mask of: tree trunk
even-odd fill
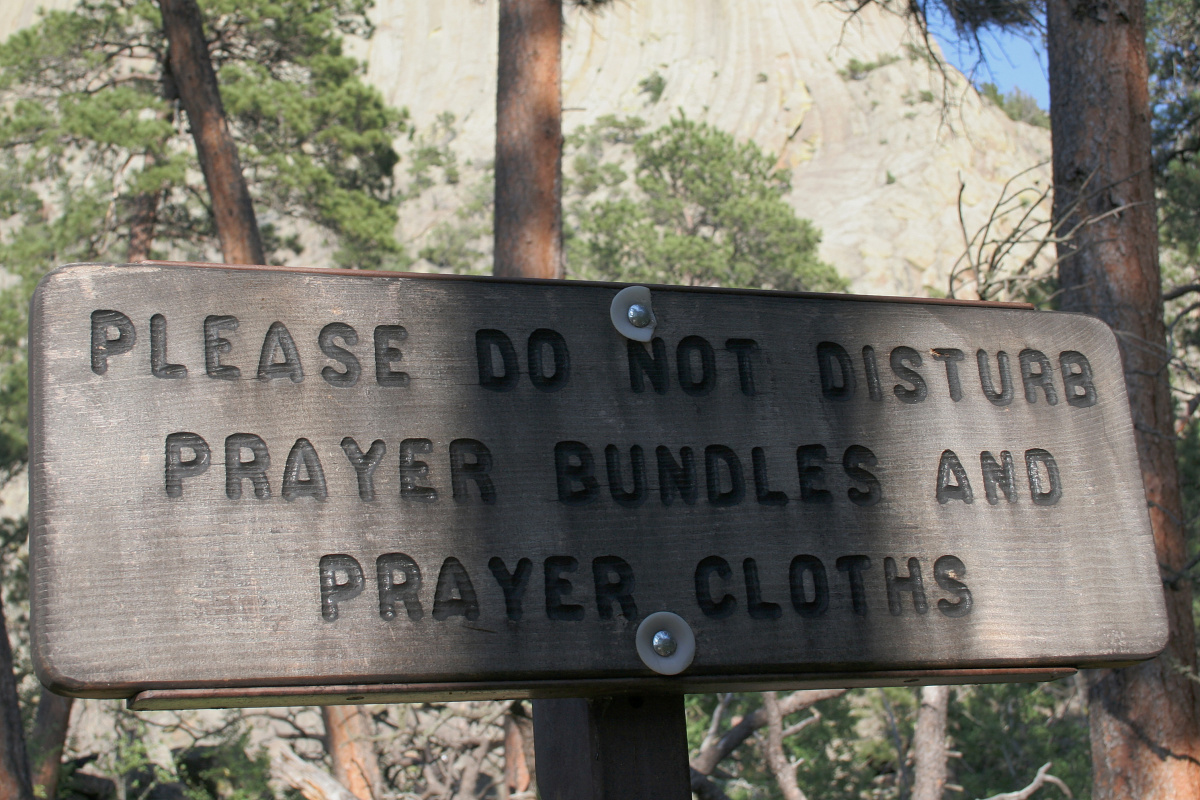
[[[531,763],[533,736],[533,721],[526,715],[522,701],[514,701],[504,716],[505,736],[504,740],[505,782],[510,794],[523,793],[530,787],[535,767]]]
[[[561,219],[561,154],[562,150],[560,73],[562,26],[562,0],[500,0],[494,219],[494,275],[555,278],[562,278]]]
[[[942,800],[948,777],[948,749],[946,732],[949,695],[949,686],[925,686],[920,691],[920,701],[913,741],[915,771],[912,800]]]
[[[213,214],[225,263],[262,264],[265,259],[251,200],[241,169],[236,146],[228,125],[204,35],[201,15],[195,0],[158,0],[162,11],[164,32],[169,44],[169,67],[181,101],[188,115],[200,163],[210,195]]]
[[[0,800],[33,800],[32,791],[19,703],[13,669],[13,659],[4,618],[3,603],[0,599]]]
[[[335,779],[361,800],[377,800],[382,795],[382,782],[378,759],[371,737],[369,721],[359,706],[323,706],[321,710],[325,726],[327,750],[330,756]]]
[[[57,695],[43,688],[41,692],[33,732],[29,746],[31,776],[33,786],[38,787],[37,796],[46,800],[55,800],[62,756],[74,699]]]
[[[562,0],[500,0],[496,122],[494,212],[494,275],[510,277],[563,278],[562,251],[561,178],[562,143],[561,120],[561,86]],[[534,749],[527,727],[518,725],[511,712],[505,718],[505,761],[506,783],[510,792],[526,789],[531,781],[525,751]],[[575,700],[539,701],[544,704],[559,703],[559,715],[567,714]],[[554,713],[550,704],[543,718]]]
[[[160,194],[147,192],[137,195],[133,200],[133,210],[130,222],[130,241],[126,259],[131,263],[149,259],[155,235]]]
[[[1062,309],[1096,314],[1113,328],[1121,345],[1139,455],[1159,561],[1163,568],[1170,637],[1166,652],[1155,660],[1124,670],[1097,670],[1089,678],[1089,706],[1093,759],[1093,797],[1151,800],[1200,797],[1200,686],[1173,667],[1196,668],[1190,582],[1176,573],[1186,560],[1168,379],[1151,164],[1147,58],[1145,46],[1145,0],[1049,0],[1047,15],[1056,220],[1073,215],[1067,226],[1091,219],[1072,240],[1059,245]]]

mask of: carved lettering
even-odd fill
[[[226,493],[228,499],[238,500],[242,494],[242,482],[247,479],[251,481],[255,497],[263,500],[270,499],[270,488],[266,473],[270,466],[270,457],[266,443],[258,436],[253,434],[237,433],[226,437],[225,444]],[[251,454],[250,460],[243,460],[242,455],[247,449]]]
[[[1060,473],[1055,459],[1047,450],[1037,448],[1026,451],[1026,464],[1032,499],[1035,504],[1041,506],[1048,506],[1055,505],[1062,498],[1062,489]]]
[[[567,344],[563,336],[554,330],[542,328],[534,331],[530,336],[527,343],[527,355],[530,380],[537,389],[546,392],[556,392],[568,383],[570,372],[570,360]],[[543,360],[544,349],[548,347],[552,355],[553,371],[548,373]]]
[[[516,387],[519,380],[519,365],[515,349],[509,337],[501,331],[493,329],[481,329],[476,332],[476,351],[479,379],[479,385],[492,391],[502,392],[509,391]]]
[[[504,595],[506,615],[509,620],[516,622],[521,620],[523,615],[522,601],[532,570],[532,561],[527,558],[519,559],[514,570],[510,574],[502,558],[494,557],[489,560],[489,569],[500,586]]]
[[[953,602],[946,599],[940,599],[937,604],[940,612],[945,616],[955,618],[964,616],[970,612],[973,604],[972,594],[967,586],[960,580],[966,576],[966,567],[960,559],[952,555],[944,555],[936,560],[934,567],[935,580],[940,588],[950,593],[958,599]]]
[[[261,350],[257,373],[257,377],[261,382],[285,377],[290,379],[292,383],[302,383],[304,376],[299,354],[293,338],[283,322],[276,321],[271,324],[265,337]],[[283,361],[275,361],[276,352],[282,353]]]
[[[374,346],[376,381],[378,385],[389,387],[406,387],[409,383],[409,375],[405,372],[392,369],[392,365],[403,358],[402,352],[397,345],[407,339],[407,330],[399,325],[378,325],[374,331]]]
[[[761,585],[756,561],[752,558],[746,558],[743,562],[743,574],[745,583],[747,599],[747,611],[752,619],[778,619],[782,614],[782,609],[777,603],[766,601],[762,598]]]
[[[340,372],[332,366],[325,366],[321,371],[322,378],[333,387],[346,388],[356,385],[361,376],[362,369],[359,360],[352,352],[337,344],[337,340],[341,339],[346,345],[352,347],[358,344],[358,335],[354,328],[347,324],[335,322],[324,326],[318,336],[318,345],[324,355],[344,366],[345,370]]]
[[[939,461],[937,481],[936,497],[939,504],[945,504],[952,500],[959,500],[967,504],[973,503],[973,493],[968,476],[957,455],[951,450],[944,450]]]
[[[990,451],[983,451],[980,457],[985,491],[988,504],[995,505],[999,503],[999,498],[1001,491],[1008,503],[1016,502],[1017,496],[1016,492],[1015,469],[1013,459],[1009,451],[1001,451],[999,464]]]
[[[576,621],[584,619],[585,611],[582,605],[565,602],[565,598],[569,597],[574,589],[569,579],[563,577],[564,573],[574,573],[578,567],[578,560],[569,556],[550,556],[544,560],[545,600],[546,615],[549,619],[563,621]]]
[[[605,449],[607,476],[610,493],[614,501],[625,508],[636,508],[644,502],[648,494],[643,448],[637,445],[630,446],[630,466],[633,485],[632,490],[626,490],[622,474],[620,451],[615,445],[610,444]]]
[[[868,609],[863,573],[871,567],[871,559],[865,555],[849,555],[840,557],[836,560],[835,565],[840,572],[846,573],[851,596],[852,612],[858,616],[867,616]]]
[[[227,380],[236,380],[240,378],[240,368],[222,363],[221,356],[232,351],[232,343],[220,334],[224,332],[235,332],[239,324],[236,317],[227,315],[211,315],[206,317],[203,323],[206,374],[211,378]]]
[[[801,445],[796,452],[801,502],[827,504],[833,501],[832,493],[825,486],[825,466],[828,455],[825,447],[819,444]]]
[[[481,500],[485,504],[496,504],[496,490],[492,479],[489,474],[493,464],[493,459],[490,451],[483,443],[476,440],[463,438],[452,441],[449,447],[452,491],[452,497],[457,502],[466,502],[470,499],[469,486],[471,482],[475,484]]]
[[[853,396],[855,388],[855,377],[852,363],[849,355],[841,345],[833,342],[824,341],[817,344],[817,357],[822,393],[826,399],[841,401],[848,400]]]
[[[306,496],[322,501],[327,498],[327,489],[323,470],[316,450],[308,439],[302,438],[296,440],[285,462],[280,495],[288,502]],[[302,468],[305,476],[300,476]]]
[[[355,598],[363,591],[364,583],[363,571],[359,562],[351,556],[344,554],[332,554],[322,556],[319,561],[319,579],[321,602],[321,616],[327,622],[337,621],[339,614],[339,604]]]
[[[638,612],[633,595],[635,588],[635,577],[631,566],[622,558],[610,555],[595,558],[592,563],[597,609],[600,620],[614,620],[614,604],[619,605],[623,617],[629,621],[636,620]]]
[[[470,621],[476,620],[480,613],[476,592],[468,573],[459,560],[453,557],[447,557],[443,562],[435,589],[432,616],[436,621],[443,621],[454,616],[461,616]]]
[[[1068,402],[1071,406],[1081,408],[1093,406],[1097,401],[1097,395],[1093,380],[1092,370],[1089,361],[1083,354],[1076,351],[1065,351],[1060,354],[1060,364],[1064,389]]]
[[[709,394],[715,388],[717,379],[715,353],[710,343],[700,336],[692,335],[681,340],[677,347],[677,367],[680,386],[684,392],[692,396],[701,396]]]
[[[899,616],[903,614],[902,594],[910,593],[914,609],[918,614],[923,615],[929,611],[923,583],[920,562],[917,558],[908,558],[909,575],[903,577],[899,576],[895,559],[887,556],[884,561],[884,567],[889,611],[892,616]]]
[[[386,452],[386,446],[384,440],[375,440],[365,455],[361,451],[356,441],[350,437],[344,437],[340,444],[349,461],[355,470],[359,496],[361,500],[368,502],[375,500],[375,495],[373,479],[374,473]]]
[[[168,497],[177,498],[183,495],[183,479],[200,476],[208,469],[211,452],[207,442],[197,434],[188,432],[170,433],[166,438],[165,455],[165,490]],[[185,460],[183,456],[186,450],[192,456]]]
[[[556,444],[554,450],[555,467],[557,483],[558,501],[568,505],[584,505],[592,502],[599,496],[599,482],[594,475],[594,459],[590,450],[585,444],[575,441],[563,441]]]
[[[963,390],[958,365],[964,358],[963,351],[955,348],[935,348],[932,352],[935,361],[944,362],[946,371],[947,384],[950,397],[955,403],[963,399]]]
[[[123,313],[111,310],[96,310],[91,313],[91,336],[90,359],[92,371],[98,375],[106,374],[108,366],[108,358],[130,352],[136,343],[136,330],[131,320]],[[109,337],[109,331],[114,331],[118,334],[114,338]]]
[[[856,484],[847,490],[848,499],[856,505],[865,507],[877,504],[881,498],[882,492],[880,482],[876,476],[865,468],[877,465],[877,458],[871,450],[861,445],[850,445],[843,454],[843,471]]]
[[[981,387],[985,395],[992,404],[998,406],[1006,406],[1010,404],[1014,395],[1013,382],[1008,354],[1002,350],[997,353],[997,361],[1001,387],[999,391],[996,390],[992,377],[989,355],[985,350],[981,349],[977,351],[977,363],[980,376]]]
[[[882,401],[882,387],[876,355],[873,347],[867,345],[862,348],[862,355],[869,396],[872,401]]]
[[[1032,404],[1037,402],[1037,392],[1039,387],[1043,390],[1047,403],[1052,406],[1058,403],[1057,391],[1054,385],[1050,359],[1041,351],[1030,349],[1024,349],[1019,355],[1019,360],[1025,396],[1028,403]],[[1036,365],[1038,371],[1033,371]]]
[[[755,485],[756,499],[759,504],[769,506],[782,506],[788,503],[789,499],[785,492],[777,490],[771,490],[768,474],[767,460],[764,448],[755,446],[751,451],[753,472]]]
[[[826,570],[819,558],[811,555],[797,555],[791,562],[789,569],[789,583],[792,606],[802,618],[814,618],[823,615],[828,608],[830,593]],[[811,586],[812,599],[809,599],[809,586]]]
[[[421,582],[421,571],[416,562],[406,554],[397,552],[380,555],[376,562],[380,617],[389,622],[397,617],[397,605],[402,603],[410,620],[416,622],[423,618],[424,613],[419,597]]]
[[[627,339],[628,366],[631,390],[636,393],[645,392],[645,377],[649,377],[654,392],[658,394],[667,394],[669,379],[669,368],[665,345],[662,339],[655,337],[651,342],[651,352],[648,353],[642,343]]]
[[[715,555],[706,557],[699,562],[694,573],[694,582],[697,604],[706,616],[713,619],[723,619],[733,615],[737,602],[735,597],[727,592],[717,601],[712,594],[712,579],[713,575],[727,584],[732,578],[732,569],[725,559]]]
[[[423,438],[407,438],[400,443],[399,461],[400,493],[401,499],[423,502],[435,502],[438,496],[437,489],[419,482],[428,478],[429,470],[427,462],[415,459],[417,455],[431,453],[433,449],[433,441]]]
[[[156,314],[151,317],[150,323],[151,337],[151,372],[154,377],[166,379],[184,379],[188,373],[185,365],[169,363],[167,352],[167,325],[165,316],[161,314]]]
[[[927,385],[924,379],[914,368],[922,366],[923,361],[920,353],[910,347],[900,346],[893,349],[890,355],[890,367],[897,378],[912,387],[908,389],[903,383],[893,386],[893,394],[904,403],[911,404],[922,402],[926,397],[928,392]]]
[[[695,464],[692,448],[684,446],[680,450],[680,462],[676,462],[670,449],[664,446],[657,446],[656,451],[660,497],[663,506],[671,506],[678,494],[688,506],[695,504],[698,494]]]
[[[753,356],[760,350],[756,340],[741,338],[731,338],[726,341],[725,346],[726,350],[735,353],[737,360],[740,390],[744,396],[752,397],[756,395],[753,368]]]
[[[706,481],[708,500],[711,505],[720,507],[737,505],[745,498],[745,484],[743,471],[739,457],[731,448],[723,445],[709,445],[705,450]],[[722,472],[729,476],[729,488],[725,490],[722,484]]]

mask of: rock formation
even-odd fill
[[[854,16],[833,2],[784,0],[621,0],[597,12],[569,9],[564,47],[563,101],[565,133],[607,114],[643,117],[653,129],[678,112],[755,141],[793,171],[793,207],[824,230],[822,255],[852,281],[852,291],[900,296],[945,290],[947,272],[964,247],[957,202],[961,175],[967,228],[982,226],[1007,180],[1049,158],[1048,132],[1013,120],[974,92],[967,80],[949,65],[942,72],[927,59],[920,35],[900,17],[870,5]],[[367,77],[393,105],[409,107],[417,132],[431,130],[439,114],[448,111],[456,116],[454,148],[462,160],[478,164],[491,158],[495,97],[497,6],[474,0],[380,0],[372,13],[378,32],[356,50],[368,62]],[[419,243],[434,221],[446,218],[457,204],[451,195],[435,193],[434,199],[402,211],[404,238]],[[1025,181],[1048,180],[1048,167],[1028,174]]]

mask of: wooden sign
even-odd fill
[[[420,697],[580,695],[622,689],[977,679],[987,671],[1058,670],[1149,658],[1165,645],[1165,614],[1117,347],[1107,326],[1085,316],[961,304],[651,286],[652,341],[634,342],[613,327],[615,285],[155,264],[68,266],[46,277],[35,296],[30,330],[33,653],[41,680],[59,693],[110,697],[188,689],[207,704],[230,693],[251,704],[326,694],[343,703],[371,690]],[[660,677],[640,660],[634,640],[639,621],[660,610],[679,615],[695,635],[695,659],[679,676]]]

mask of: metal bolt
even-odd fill
[[[653,635],[652,642],[652,647],[655,653],[662,657],[667,658],[673,655],[677,650],[678,644],[670,632],[666,630],[660,630]]]
[[[649,308],[639,303],[634,303],[628,309],[627,316],[630,323],[635,327],[640,328],[644,328],[650,325],[653,321],[653,315]]]

